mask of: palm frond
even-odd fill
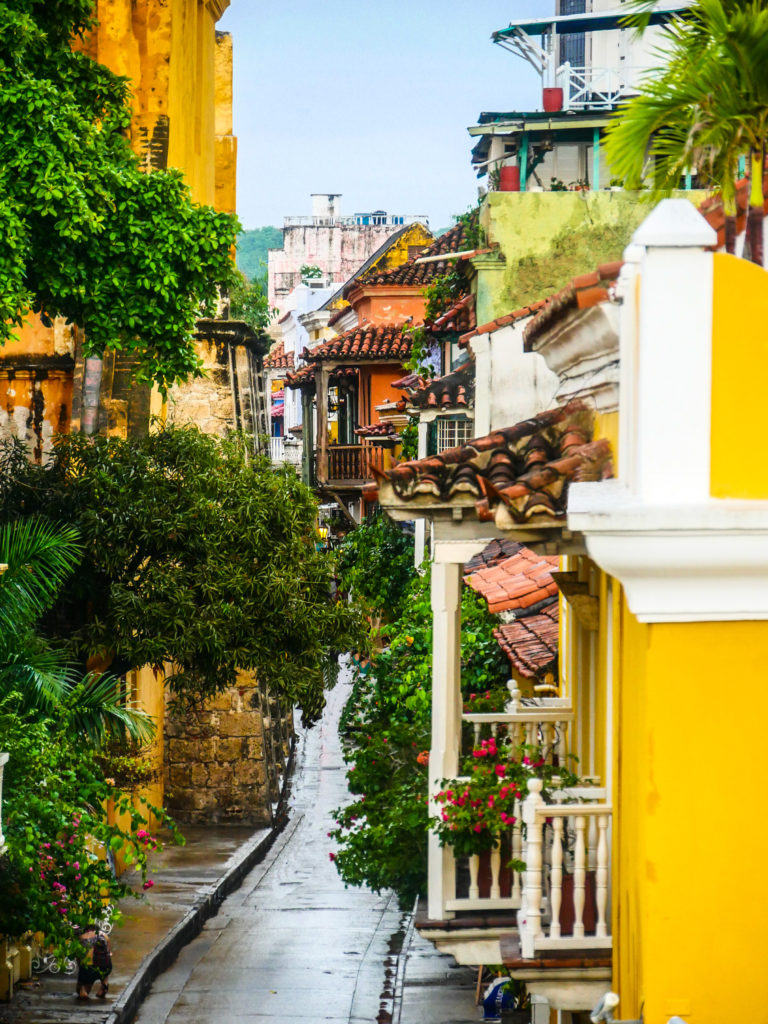
[[[92,746],[102,746],[110,740],[127,741],[145,745],[153,740],[156,730],[155,721],[131,701],[126,701],[122,692],[122,682],[118,677],[105,674],[91,673],[81,679],[70,676],[67,678],[68,692],[65,703],[70,713],[73,727],[86,738]]]
[[[54,601],[61,585],[78,564],[81,552],[75,528],[57,525],[41,519],[28,518],[0,527],[0,566],[8,566],[0,572],[0,630],[19,630],[32,624]]]

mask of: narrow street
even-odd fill
[[[156,981],[136,1020],[138,1024],[198,1024],[202,1021],[266,1021],[353,1024],[390,1020],[397,950],[402,939],[403,918],[394,895],[377,896],[366,890],[345,888],[328,856],[333,846],[326,834],[332,826],[331,811],[345,799],[344,767],[336,727],[339,713],[349,689],[343,679],[330,694],[323,719],[303,737],[298,754],[290,823],[263,863],[250,874],[241,888],[224,902],[218,915],[207,923],[200,936],[184,949],[173,967]]]

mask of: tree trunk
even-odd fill
[[[763,168],[764,162],[762,148],[758,151],[752,151],[751,158],[751,176],[748,221],[747,229],[748,233],[749,256],[750,260],[760,266],[764,266],[764,211]]]
[[[723,197],[723,201],[725,218],[725,248],[726,252],[733,255],[735,252],[737,213],[735,193],[732,198],[727,198]]]

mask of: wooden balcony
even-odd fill
[[[366,444],[355,445],[329,445],[327,452],[327,485],[337,487],[360,487],[372,479],[371,466],[383,470],[385,451],[383,447]],[[320,451],[317,455],[318,466],[320,463]]]

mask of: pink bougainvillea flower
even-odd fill
[[[329,860],[333,863],[336,859],[336,854],[333,852],[329,852]]]
[[[154,881],[150,879],[147,879],[143,884],[143,888],[145,891],[151,889],[154,885]]]
[[[474,826],[474,831],[476,832],[480,832],[483,828],[482,824],[479,823]]]
[[[504,778],[506,773],[506,766],[502,764],[495,765],[495,773],[499,778]]]

